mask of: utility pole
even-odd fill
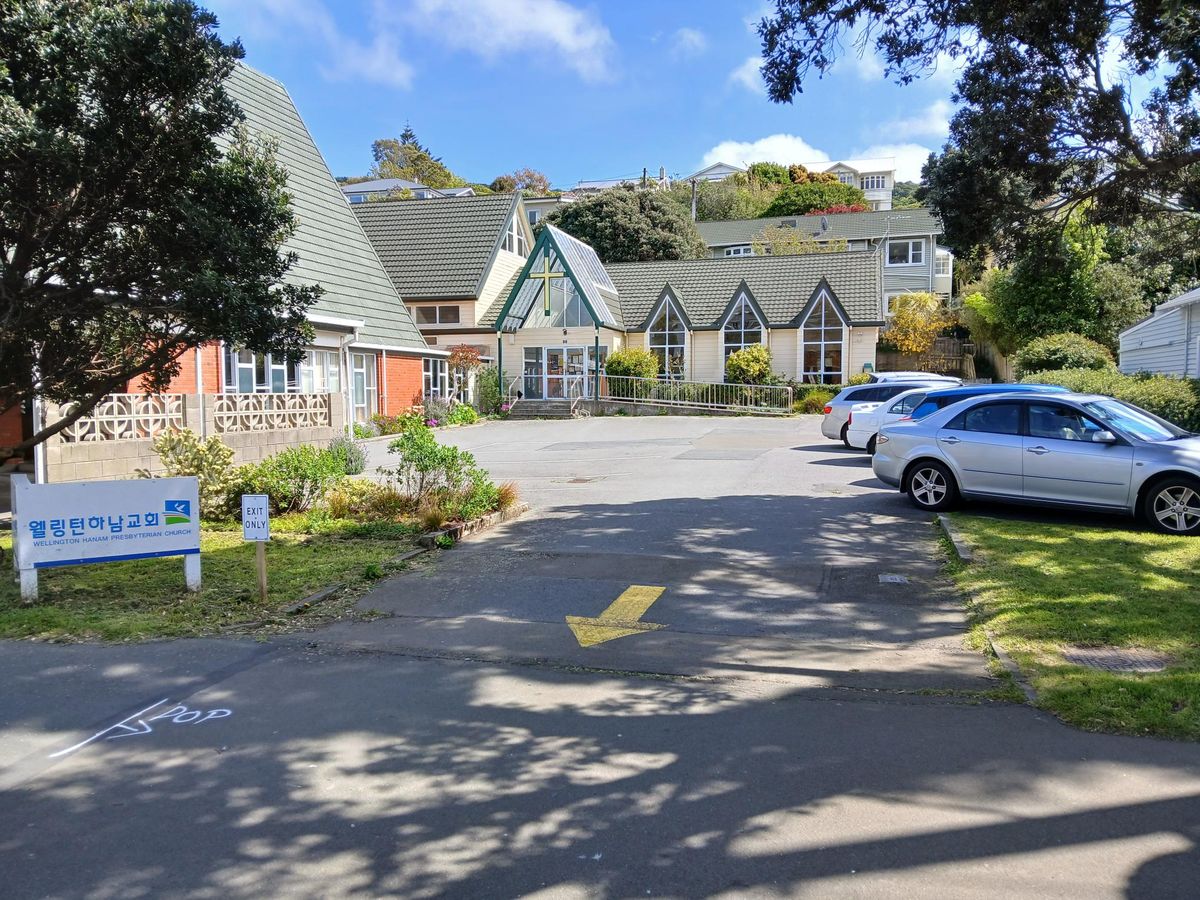
[[[697,183],[694,177],[691,181],[691,218],[694,223],[697,218]]]
[[[647,187],[648,170],[644,166],[641,181],[641,188],[644,189]]]

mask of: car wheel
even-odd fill
[[[866,452],[870,455],[874,455],[876,451],[877,435],[873,435],[868,441],[866,447]]]
[[[840,436],[843,443],[848,449],[853,449],[848,439],[848,427],[849,423],[845,423],[841,429]]]
[[[1171,476],[1155,483],[1144,495],[1142,515],[1152,528],[1163,533],[1195,536],[1200,534],[1200,482],[1183,476]]]
[[[914,505],[927,511],[942,511],[950,508],[957,502],[958,492],[953,475],[947,467],[941,463],[933,460],[925,460],[915,465],[908,474],[905,489]]]

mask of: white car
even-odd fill
[[[855,404],[851,408],[846,435],[846,441],[853,449],[864,449],[870,454],[874,455],[877,435],[881,426],[910,415],[925,398],[929,389],[922,387],[908,390],[887,401]]]

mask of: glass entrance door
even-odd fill
[[[587,373],[588,350],[584,347],[545,348],[545,382],[544,395],[546,399],[566,399],[573,400],[589,396]]]
[[[528,399],[542,399],[544,391],[543,370],[543,353],[541,347],[528,347],[524,349],[523,368],[523,396]]]

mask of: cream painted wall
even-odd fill
[[[843,373],[843,382],[848,377],[863,371],[863,364],[869,362],[874,368],[876,364],[876,347],[879,335],[879,327],[859,327],[850,329],[849,349],[844,362],[847,371]]]
[[[551,328],[522,329],[513,334],[503,335],[503,369],[506,381],[523,374],[524,351],[525,347],[553,347],[574,346],[593,347],[595,339],[595,329],[591,327],[568,328],[565,340],[561,329]],[[607,349],[610,354],[622,348],[624,335],[602,327],[599,338],[600,346]]]
[[[483,284],[476,302],[473,322],[478,321],[499,297],[500,293],[514,275],[524,266],[526,259],[507,250],[502,249],[497,252],[497,256]]]

